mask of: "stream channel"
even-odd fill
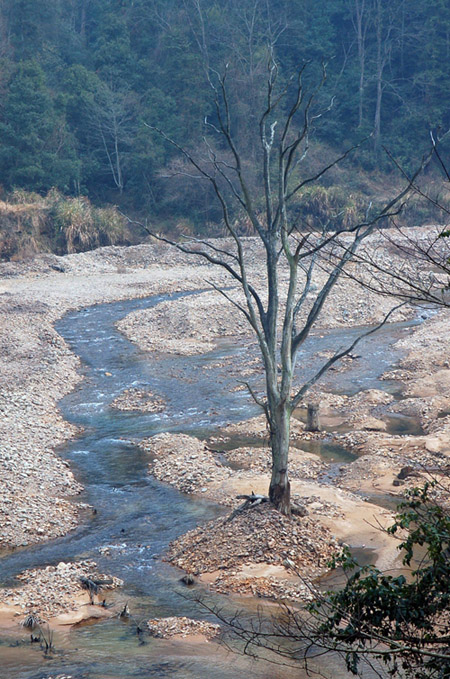
[[[164,431],[182,432],[207,438],[224,422],[240,421],[257,413],[245,392],[231,392],[236,380],[215,364],[231,354],[244,361],[247,350],[226,340],[215,350],[205,355],[184,357],[143,353],[115,329],[115,322],[132,311],[151,307],[163,300],[190,293],[180,293],[92,306],[67,315],[55,326],[84,364],[84,381],[59,403],[65,419],[83,428],[83,433],[59,450],[86,489],[80,499],[97,509],[79,528],[63,538],[12,553],[1,560],[1,585],[11,585],[19,571],[69,560],[95,559],[101,572],[114,574],[124,580],[124,587],[114,592],[112,600],[128,604],[137,621],[173,615],[208,617],[183,596],[187,591],[179,582],[180,573],[160,560],[170,541],[202,522],[224,513],[224,509],[200,499],[189,497],[153,479],[147,472],[149,458],[134,444],[142,438]],[[201,645],[148,638],[143,646],[135,635],[135,626],[115,618],[92,625],[86,624],[55,634],[55,654],[45,660],[37,647],[0,635],[0,679],[40,679],[63,674],[77,679],[111,679],[152,677],[230,679],[250,671],[255,679],[291,676],[285,668],[280,675],[275,667],[232,654],[214,643]],[[400,385],[379,378],[401,358],[390,346],[417,321],[387,325],[358,345],[359,358],[347,371],[330,373],[322,381],[328,389],[349,394],[372,387],[397,392]],[[122,391],[134,387],[147,389],[166,399],[167,407],[163,414],[117,411],[108,406]],[[347,345],[362,328],[329,331],[325,336],[310,336],[297,362],[308,366],[302,379],[316,369],[314,354]],[[349,460],[348,452],[325,442],[320,451],[327,460],[341,463]],[[215,594],[214,602],[231,610],[243,604]],[[107,546],[108,557],[98,551]],[[304,675],[297,670],[294,674],[299,679]]]

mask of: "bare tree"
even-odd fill
[[[425,207],[430,215],[435,217],[437,223],[429,225],[426,229],[406,227],[401,218],[392,217],[390,221],[390,230],[380,230],[381,239],[378,247],[355,253],[355,258],[364,272],[364,286],[377,294],[392,297],[414,304],[423,304],[436,308],[450,306],[450,210],[449,206],[450,190],[450,174],[442,157],[440,147],[449,131],[438,137],[430,133],[430,147],[437,166],[443,175],[444,182],[436,182],[438,189],[433,191],[433,184],[421,181],[419,176],[413,178],[387,150],[387,154],[400,173],[411,187],[411,211]],[[356,278],[355,272],[347,272],[348,276]],[[387,260],[386,256],[388,251],[391,255]]]
[[[376,44],[376,66],[375,71],[376,93],[376,99],[374,119],[374,149],[377,154],[380,150],[382,100],[385,86],[384,79],[384,73],[391,57],[392,43],[392,34],[395,24],[391,16],[391,10],[386,20],[386,12],[384,12],[381,0],[375,0],[375,22]]]
[[[127,89],[118,90],[113,84],[109,85],[103,82],[91,104],[90,116],[92,129],[102,145],[108,170],[117,189],[122,193],[126,179],[124,171],[124,158],[133,138],[132,128],[136,113],[136,97]]]
[[[207,158],[206,163],[160,130],[152,126],[185,157],[192,169],[187,175],[205,180],[212,186],[222,210],[223,221],[232,246],[227,247],[219,241],[200,239],[176,243],[146,228],[154,236],[173,245],[183,252],[196,255],[225,270],[238,285],[240,297],[225,289],[213,287],[245,316],[257,339],[265,371],[265,393],[262,397],[251,385],[246,384],[252,396],[265,413],[268,425],[272,458],[272,472],[269,490],[270,501],[283,513],[290,514],[290,488],[288,465],[291,415],[307,392],[332,365],[352,351],[361,338],[378,329],[373,328],[347,346],[339,348],[312,376],[301,384],[296,384],[295,371],[299,351],[315,326],[325,303],[337,282],[355,259],[361,245],[385,219],[397,215],[420,170],[406,181],[403,189],[374,215],[334,231],[329,223],[315,230],[299,222],[296,200],[303,190],[345,159],[354,148],[347,150],[307,177],[302,177],[302,163],[309,150],[309,137],[315,122],[324,112],[316,109],[316,95],[325,82],[325,74],[315,91],[308,93],[303,84],[304,66],[295,76],[280,84],[278,64],[270,50],[265,84],[266,105],[258,120],[260,147],[259,183],[249,179],[247,166],[233,136],[230,98],[227,87],[227,76],[209,70],[209,82],[214,96],[215,120],[205,121]],[[264,290],[252,279],[246,240],[240,236],[233,205],[250,223],[264,254]],[[317,270],[322,274],[317,288],[312,285],[313,275]],[[221,146],[226,152],[218,154],[215,149]],[[392,308],[386,315],[381,325],[391,316]]]
[[[357,44],[359,67],[358,107],[358,128],[362,127],[364,110],[364,96],[366,81],[366,39],[370,18],[368,18],[368,9],[366,0],[353,0],[350,7],[354,6],[354,13],[352,10],[352,21],[355,31],[357,39]]]

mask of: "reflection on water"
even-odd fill
[[[199,615],[178,581],[179,574],[160,560],[170,541],[202,521],[221,514],[224,510],[211,503],[195,500],[159,483],[147,474],[148,458],[134,443],[142,438],[162,431],[185,432],[204,436],[226,422],[241,420],[258,412],[245,393],[232,391],[235,381],[226,368],[215,365],[222,357],[242,354],[241,347],[228,342],[209,354],[199,357],[157,356],[142,353],[115,330],[114,323],[133,310],[151,307],[167,297],[158,297],[95,306],[68,314],[57,324],[57,329],[84,363],[85,378],[78,389],[62,400],[61,406],[65,419],[84,428],[84,434],[61,450],[86,488],[82,498],[97,510],[83,525],[66,537],[11,554],[2,559],[2,583],[10,583],[15,574],[27,568],[43,566],[65,560],[93,558],[101,569],[124,579],[124,588],[111,596],[119,603],[127,601],[134,616],[140,620],[169,615]],[[114,619],[94,626],[85,626],[56,634],[55,643],[58,653],[50,660],[43,660],[40,651],[26,643],[14,648],[0,634],[1,676],[10,679],[35,679],[64,672],[77,678],[116,679],[124,677],[155,677],[231,679],[244,672],[258,679],[275,677],[273,668],[265,664],[253,665],[249,659],[227,654],[215,644],[194,647],[186,643],[169,643],[151,639],[141,647],[132,625]],[[402,332],[406,324],[397,324],[381,331],[376,344],[374,337],[366,340],[359,351],[368,355],[347,372],[328,376],[331,386],[347,393],[378,386],[380,376],[395,360],[394,354],[385,351],[386,345]],[[162,414],[122,412],[111,409],[109,404],[123,391],[133,387],[148,389],[167,400],[167,410]],[[316,354],[349,342],[357,331],[338,330],[324,337],[311,337],[305,345],[299,361],[299,370],[305,378],[316,368],[319,360]],[[309,442],[308,449],[335,463],[348,461],[349,453],[325,442]],[[232,610],[235,606],[232,600],[217,596],[213,599]],[[286,668],[281,675],[287,679],[290,675]],[[298,678],[305,676],[297,670],[293,673]]]
[[[420,436],[424,434],[424,431],[421,425],[420,418],[416,416],[409,416],[398,413],[391,413],[391,414],[383,416],[383,420],[387,423],[386,431],[391,434],[398,435]]]

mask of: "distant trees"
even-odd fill
[[[103,151],[103,162],[117,189],[122,193],[126,182],[126,160],[129,155],[136,128],[135,123],[137,103],[136,99],[132,92],[127,88],[118,89],[111,85],[101,82],[90,103],[88,114],[93,137],[101,146]]]
[[[101,201],[118,201],[139,209],[145,194],[153,212],[163,217],[177,208],[160,179],[173,159],[173,152],[163,148],[141,121],[160,120],[173,136],[189,140],[193,148],[201,142],[203,116],[210,113],[202,63],[206,47],[220,71],[232,53],[238,76],[228,85],[240,101],[234,112],[238,142],[258,148],[250,124],[258,95],[257,80],[263,67],[263,43],[274,42],[281,78],[305,61],[328,61],[330,80],[337,84],[333,91],[319,93],[323,104],[334,94],[334,115],[322,123],[313,140],[339,150],[374,130],[374,144],[378,150],[384,143],[405,161],[427,145],[426,130],[450,127],[448,93],[450,89],[448,70],[450,15],[444,0],[413,0],[331,0],[323,4],[310,0],[229,0],[219,3],[208,0],[137,0],[131,4],[106,0],[56,0],[50,3],[39,0],[1,0],[0,7],[0,114],[2,154],[12,156],[15,147],[11,139],[17,107],[13,102],[19,86],[36,91],[35,112],[38,139],[48,139],[44,126],[54,123],[49,143],[26,150],[23,168],[2,173],[2,185],[7,191],[15,186],[45,192],[52,178],[64,192],[87,194]],[[74,110],[75,93],[68,87],[68,74],[83,71],[89,76],[76,82],[79,101],[104,99],[105,89],[113,93],[115,103],[102,107],[109,113],[95,132],[87,122],[86,109]],[[202,205],[202,196],[194,197],[182,214],[204,230],[213,215]],[[50,149],[61,166],[44,177],[35,169],[49,164],[36,158]],[[384,165],[383,155],[375,156],[369,144],[361,158],[367,170]],[[120,93],[125,93],[126,124],[116,125]],[[32,60],[39,69],[24,85],[22,71]],[[199,9],[207,29],[203,34],[199,22]],[[317,75],[317,69],[311,68],[311,83]]]
[[[40,191],[45,191],[55,186],[69,192],[73,190],[79,169],[79,162],[76,156],[73,137],[66,125],[64,114],[59,111],[47,87],[45,73],[36,61],[24,61],[19,64],[12,77],[3,104],[0,125],[0,172],[3,182],[8,186],[25,186]]]

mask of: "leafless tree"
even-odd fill
[[[424,304],[436,308],[450,306],[450,173],[441,155],[440,146],[449,131],[440,137],[436,137],[430,132],[430,147],[437,166],[444,178],[443,182],[437,181],[438,190],[433,192],[433,185],[422,181],[420,175],[413,178],[388,151],[386,151],[399,172],[410,185],[412,210],[425,207],[430,215],[434,215],[437,221],[426,228],[413,228],[405,225],[400,218],[392,217],[390,221],[391,229],[379,231],[381,237],[378,247],[356,253],[355,258],[364,272],[364,286],[377,294],[396,298],[414,304]],[[354,278],[358,278],[357,274],[348,272],[345,273]]]
[[[358,110],[358,126],[359,128],[363,125],[364,103],[364,96],[366,81],[366,40],[369,24],[367,0],[351,0],[350,5],[352,21],[356,35],[359,66]]]
[[[302,176],[302,163],[308,152],[310,135],[316,120],[325,112],[317,109],[316,98],[325,81],[326,73],[314,92],[308,92],[303,83],[305,67],[287,81],[280,82],[278,64],[270,50],[265,85],[265,107],[258,120],[260,149],[259,184],[250,178],[245,159],[236,144],[232,127],[232,106],[227,87],[227,76],[209,70],[209,82],[215,103],[215,119],[205,120],[207,163],[166,135],[163,130],[153,128],[185,158],[191,168],[189,175],[205,181],[212,187],[221,207],[224,226],[233,246],[227,247],[219,241],[204,239],[176,243],[146,227],[148,231],[161,240],[172,244],[183,252],[196,255],[225,270],[238,285],[240,297],[226,289],[213,287],[244,315],[256,336],[265,371],[265,392],[263,397],[248,383],[247,388],[266,416],[270,438],[272,469],[269,491],[270,501],[283,513],[290,514],[290,489],[288,463],[291,415],[307,392],[332,365],[349,353],[362,338],[378,329],[374,327],[345,347],[341,347],[303,384],[296,384],[295,371],[299,351],[317,323],[324,305],[338,281],[356,260],[362,244],[385,220],[398,214],[420,171],[406,180],[403,189],[374,214],[336,230],[329,224],[313,229],[300,223],[296,201],[306,187],[320,179],[355,149],[349,149],[309,176]],[[263,252],[264,290],[252,279],[246,240],[240,236],[233,205],[250,223]],[[321,275],[318,285],[311,283],[317,270]],[[395,307],[386,314],[381,325],[392,315]],[[217,148],[226,150],[219,154]]]
[[[132,140],[132,124],[135,118],[136,110],[136,103],[135,96],[127,89],[118,90],[114,85],[103,82],[96,93],[95,97],[91,103],[90,118],[93,131],[101,143],[103,148],[108,170],[117,189],[122,193],[126,179],[124,172],[124,158],[127,150]]]

